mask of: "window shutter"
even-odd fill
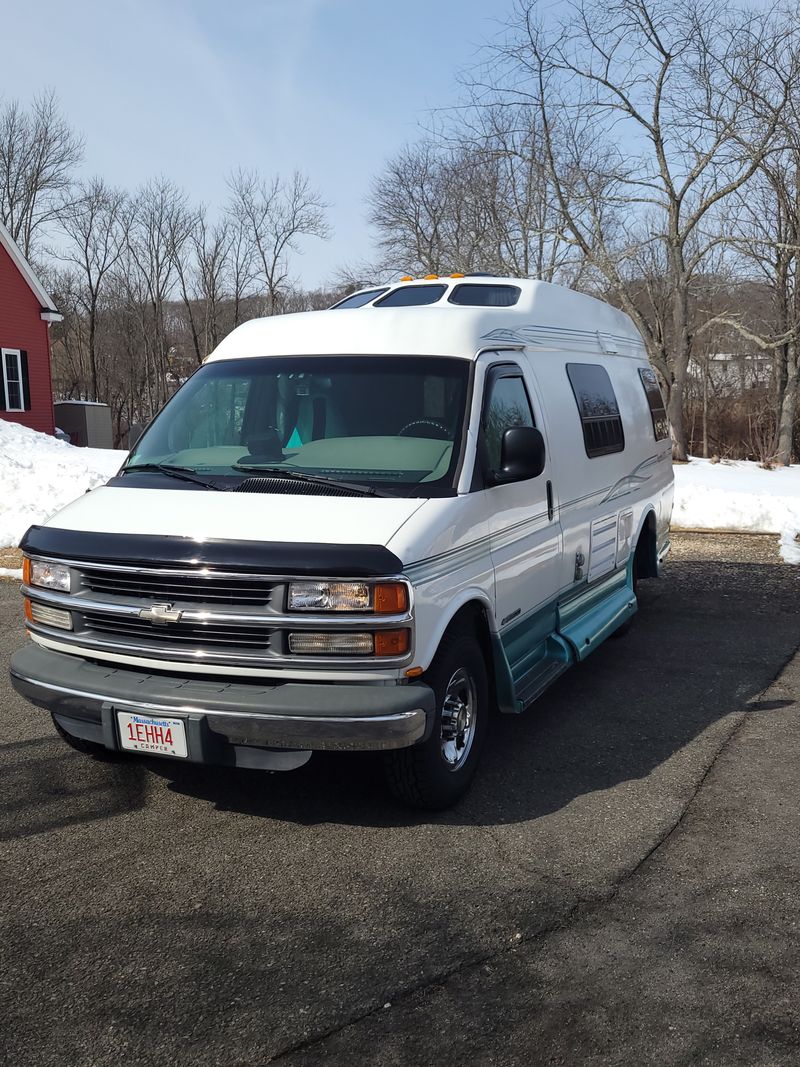
[[[22,382],[22,406],[25,411],[30,411],[32,406],[31,404],[28,362],[28,354],[23,349],[20,353],[21,376]]]
[[[6,411],[5,388],[6,376],[5,357],[0,348],[0,411]]]

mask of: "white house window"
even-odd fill
[[[5,410],[10,412],[23,411],[24,407],[21,350],[2,349],[2,363]]]

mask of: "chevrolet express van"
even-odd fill
[[[405,803],[434,809],[454,803],[473,777],[494,709],[513,715],[526,710],[560,674],[629,622],[637,608],[636,581],[656,575],[667,549],[673,493],[670,440],[662,396],[637,331],[626,314],[587,296],[539,281],[458,276],[395,284],[332,310],[249,321],[232,332],[162,409],[115,477],[24,535],[23,591],[29,641],[11,660],[12,683],[28,700],[50,712],[60,736],[80,751],[119,750],[171,759],[273,770],[300,767],[316,749],[382,751],[390,787]]]

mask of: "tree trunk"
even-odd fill
[[[673,357],[671,362],[672,380],[667,411],[670,424],[673,447],[673,460],[684,461],[688,460],[688,447],[683,405],[690,350],[688,292],[688,281],[683,260],[683,251],[676,236],[670,250],[673,299],[672,313],[673,323]],[[677,220],[674,225],[677,233]]]
[[[707,358],[703,365],[703,398],[702,421],[703,449],[703,457],[708,459],[708,392],[709,362]]]
[[[96,304],[93,299],[89,312],[89,351],[90,367],[92,387],[92,394],[91,399],[95,401],[99,400],[98,378],[96,348]]]
[[[789,466],[792,460],[792,446],[794,425],[797,407],[799,370],[798,365],[798,351],[796,342],[792,342],[787,352],[786,366],[787,374],[786,384],[784,389],[779,416],[776,458],[778,465]]]

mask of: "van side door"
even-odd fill
[[[551,461],[544,412],[526,381],[521,363],[495,353],[486,368],[475,474],[486,504],[490,536],[490,548],[495,575],[496,616],[500,629],[500,637],[520,696],[546,656],[545,640],[556,629],[556,601],[562,564],[562,539],[557,504],[552,488]],[[536,426],[545,440],[544,468],[539,476],[503,484],[495,480],[501,465],[503,433],[516,426]]]

